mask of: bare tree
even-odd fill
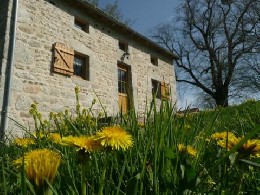
[[[135,20],[133,19],[125,19],[124,15],[121,10],[118,4],[118,0],[115,0],[114,3],[109,3],[107,4],[102,8],[101,9],[108,14],[118,20],[129,26],[132,26]],[[99,7],[99,0],[84,0],[86,1],[98,7]]]
[[[238,88],[246,88],[247,90],[248,91],[252,93],[260,91],[260,56],[254,56],[246,60],[248,60],[249,61],[246,66],[241,68],[240,74],[236,77],[238,77],[238,80],[242,80],[244,82],[237,82],[236,85],[238,85]]]
[[[201,108],[212,109],[216,107],[216,103],[212,97],[209,95],[202,92],[204,91],[199,91],[197,95],[196,102],[197,102],[197,106]]]
[[[179,9],[177,21],[157,26],[152,33],[152,37],[160,44],[178,55],[180,60],[177,61],[176,68],[177,81],[195,86],[199,88],[215,101],[216,105],[227,106],[230,96],[239,94],[242,89],[238,83],[244,81],[236,79],[242,77],[236,76],[246,67],[256,67],[252,59],[259,55],[259,30],[260,20],[259,15],[260,11],[259,8],[260,0],[184,0]]]
[[[99,4],[99,0],[84,0],[96,6],[100,5]]]
[[[104,7],[103,11],[104,11],[118,20],[129,26],[132,26],[135,20],[133,19],[125,19],[124,15],[120,9],[118,4],[118,0],[115,0],[114,3],[110,4],[108,4]]]
[[[103,10],[110,14],[112,16],[116,18],[117,19],[121,20],[123,19],[123,15],[120,10],[119,8],[118,1],[119,0],[114,0],[116,1],[112,4],[107,4],[104,8]]]

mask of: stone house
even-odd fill
[[[98,96],[110,116],[117,114],[120,110],[124,113],[133,108],[141,114],[145,112],[146,103],[150,101],[154,92],[158,101],[169,99],[176,101],[175,76],[173,62],[178,58],[173,54],[96,7],[82,0],[1,0],[0,13],[0,72],[1,138],[16,127],[10,118],[26,125],[30,116],[28,110],[33,102],[39,102],[39,110],[47,115],[51,111],[58,111],[75,107],[75,98],[74,89],[76,85],[80,87],[80,99],[82,106],[89,107],[93,99]],[[95,104],[93,109],[97,111],[101,109],[100,104]]]

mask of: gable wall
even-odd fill
[[[89,107],[97,94],[109,115],[114,115],[118,112],[117,73],[117,63],[124,52],[118,50],[118,40],[128,41],[130,56],[123,62],[131,66],[133,91],[134,106],[140,113],[144,112],[146,102],[146,98],[151,99],[151,78],[161,81],[165,80],[166,82],[171,83],[173,100],[176,100],[175,93],[175,80],[173,66],[164,61],[160,60],[158,68],[150,63],[150,51],[139,43],[133,42],[124,36],[117,34],[116,30],[104,24],[98,23],[81,12],[58,2],[56,7],[44,0],[21,0],[18,11],[18,22],[15,57],[15,62],[11,102],[11,117],[24,124],[28,123],[30,105],[34,102],[39,103],[39,110],[46,115],[51,111],[60,111],[66,108],[75,108],[75,101],[74,90],[75,86],[81,87],[80,100],[83,107]],[[76,51],[84,54],[90,56],[90,82],[75,76],[69,77],[51,72],[52,54],[52,45],[56,42],[60,42],[65,43]],[[86,33],[74,27],[74,15],[86,20],[90,23],[89,33]],[[97,103],[94,107],[97,113],[101,110],[101,106]]]

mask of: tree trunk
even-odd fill
[[[217,106],[229,107],[228,106],[228,89],[223,89],[223,87],[221,88],[216,90],[216,91],[213,98],[214,98],[215,101]]]

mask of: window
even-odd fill
[[[123,42],[119,41],[119,49],[127,53],[128,53],[128,44]]]
[[[152,95],[159,99],[161,99],[161,85],[159,81],[155,80],[152,79]]]
[[[89,33],[89,24],[86,22],[80,19],[76,18],[75,18],[74,22],[74,26],[79,29],[85,32]]]
[[[164,82],[160,82],[156,80],[152,79],[152,95],[159,99],[164,100],[168,100],[170,95],[170,88],[169,84],[168,84]]]
[[[56,4],[54,1],[50,0],[48,2],[53,5],[57,5]]]
[[[156,66],[158,66],[158,58],[151,56],[150,59],[151,63]]]
[[[86,80],[89,80],[89,57],[85,55],[79,53],[75,53],[73,49],[62,43],[56,43],[52,46],[54,47],[53,52],[53,72],[71,76],[71,75],[75,75],[80,77]]]
[[[127,70],[124,68],[122,68],[118,67],[118,92],[121,93],[127,94]]]
[[[86,80],[89,80],[89,58],[90,57],[79,54],[75,54],[74,57],[73,67],[74,71],[74,75],[81,77]]]

